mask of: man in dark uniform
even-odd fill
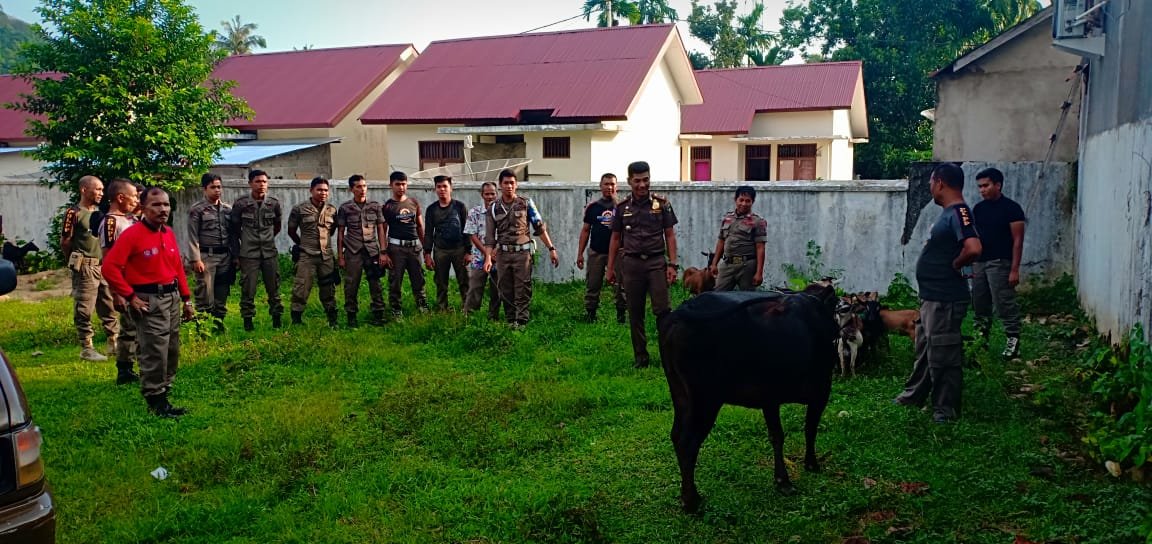
[[[368,187],[364,176],[357,174],[350,177],[348,182],[353,198],[340,206],[336,212],[338,265],[346,271],[344,287],[346,313],[348,327],[358,327],[358,295],[362,273],[366,276],[371,300],[372,324],[379,325],[383,323],[385,306],[380,281],[383,270],[381,247],[383,214],[381,204],[377,201],[368,199]]]
[[[144,219],[124,231],[104,260],[102,269],[112,289],[125,299],[137,322],[141,376],[141,390],[151,412],[159,417],[173,418],[184,414],[185,410],[169,403],[168,396],[179,361],[181,319],[190,319],[194,316],[182,260],[174,232],[166,226],[171,210],[169,198],[164,189],[150,188],[144,195]]]
[[[268,194],[268,176],[263,170],[253,170],[248,174],[250,194],[235,200],[231,211],[230,224],[232,231],[232,253],[241,272],[241,294],[240,309],[245,331],[252,331],[255,312],[255,296],[258,282],[263,281],[268,301],[273,328],[279,328],[282,324],[281,318],[283,307],[279,292],[279,262],[275,239],[283,225],[282,207],[279,201]]]
[[[973,265],[973,304],[976,317],[976,330],[987,347],[994,307],[1003,324],[1006,337],[1006,344],[1002,356],[1007,357],[1019,357],[1020,316],[1015,289],[1019,282],[1025,230],[1025,214],[1020,205],[1002,194],[1003,173],[995,168],[989,168],[977,173],[976,178],[982,200],[973,207],[974,222],[983,246],[983,252]]]
[[[337,209],[327,202],[331,186],[326,178],[316,177],[310,183],[310,199],[293,206],[288,219],[288,237],[299,247],[299,257],[297,261],[291,301],[291,319],[293,324],[302,324],[302,317],[314,280],[319,286],[319,297],[325,311],[330,327],[337,327],[337,308],[335,296],[335,287],[339,277],[331,247],[331,238],[335,228]]]
[[[614,174],[604,173],[599,184],[601,198],[587,205],[584,212],[583,225],[579,236],[578,253],[576,264],[579,269],[584,269],[585,263],[584,255],[586,246],[588,250],[586,284],[586,292],[584,300],[587,322],[595,322],[600,301],[600,292],[604,282],[611,236],[611,227],[616,209],[617,180]],[[615,296],[617,322],[625,323],[626,307],[623,291],[619,284],[613,284],[612,288]]]
[[[631,195],[618,205],[613,222],[608,264],[608,282],[616,282],[616,268],[618,259],[630,321],[635,368],[643,368],[649,366],[644,312],[646,295],[651,297],[652,311],[658,322],[670,312],[669,286],[677,276],[677,245],[674,229],[677,219],[668,199],[650,193],[650,169],[648,163],[641,161],[628,165],[628,182],[631,189]]]
[[[139,207],[139,197],[135,186],[130,180],[116,179],[111,182],[108,189],[110,203],[109,212],[102,221],[99,236],[103,253],[107,254],[126,229],[138,221],[134,213]],[[137,333],[134,320],[127,310],[125,298],[113,292],[114,306],[120,313],[119,330],[116,343],[117,347],[115,354],[117,371],[116,384],[121,385],[138,381],[139,377],[133,370],[136,358],[137,342]]]
[[[973,262],[981,253],[982,246],[973,222],[972,213],[963,198],[964,173],[956,164],[946,163],[936,167],[932,174],[930,188],[934,201],[944,209],[931,229],[929,238],[917,262],[916,273],[921,299],[920,320],[916,329],[916,359],[912,373],[906,382],[904,391],[893,400],[897,405],[921,406],[930,395],[934,421],[938,423],[950,422],[959,416],[963,385],[962,369],[964,353],[961,329],[970,298],[968,284],[961,270]]]
[[[407,176],[402,171],[391,172],[389,184],[393,196],[383,204],[384,227],[381,239],[387,240],[388,246],[384,259],[385,267],[390,270],[389,287],[389,304],[393,317],[402,317],[401,300],[401,291],[404,273],[407,272],[411,288],[418,308],[423,312],[430,311],[424,290],[425,280],[421,265],[421,250],[424,238],[424,227],[422,213],[418,202],[406,194],[408,182]]]
[[[513,171],[506,169],[499,173],[500,196],[489,209],[485,221],[486,271],[496,270],[500,297],[503,302],[506,320],[518,328],[525,326],[530,317],[530,307],[532,292],[532,253],[533,247],[529,227],[546,244],[552,265],[557,268],[559,262],[558,255],[548,233],[543,219],[532,200],[516,195],[517,181]]]
[[[468,255],[468,237],[464,235],[463,229],[467,219],[468,210],[462,202],[452,198],[452,180],[450,176],[438,175],[433,178],[438,199],[427,207],[425,214],[425,227],[429,236],[429,242],[424,249],[426,266],[434,270],[434,282],[437,292],[437,310],[448,311],[449,271],[455,274],[461,298],[462,307],[466,304],[469,281],[466,269],[466,259]]]
[[[94,333],[91,321],[93,309],[99,317],[108,340],[109,353],[116,352],[116,338],[119,328],[112,293],[102,275],[100,263],[101,256],[100,245],[97,235],[100,223],[98,205],[103,198],[104,187],[102,181],[95,176],[84,176],[79,180],[80,202],[67,210],[63,220],[60,246],[63,254],[68,256],[67,263],[72,279],[72,296],[74,300],[74,321],[81,347],[80,359],[91,361],[104,361],[108,358],[96,350],[93,344]]]
[[[756,196],[754,187],[749,186],[741,186],[736,189],[735,209],[727,213],[723,218],[713,260],[710,265],[712,274],[716,278],[715,291],[728,291],[737,289],[746,291],[755,289],[762,283],[765,257],[765,247],[767,239],[766,221],[751,211]]]
[[[223,332],[223,321],[227,311],[227,300],[235,273],[229,237],[232,206],[221,200],[223,190],[221,176],[207,172],[200,178],[204,199],[190,207],[188,222],[188,258],[197,280],[194,290],[197,310],[211,314],[215,321],[214,327],[217,333]]]

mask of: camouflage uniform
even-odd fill
[[[74,300],[74,322],[82,349],[93,349],[93,340],[94,332],[91,321],[93,308],[99,317],[110,345],[115,344],[119,328],[117,321],[118,314],[113,307],[112,293],[102,276],[100,268],[101,251],[97,233],[99,226],[99,213],[96,209],[86,210],[74,205],[67,210],[63,223],[63,237],[70,239],[71,252],[68,261],[72,279],[72,296]]]
[[[336,316],[335,283],[331,278],[337,267],[331,246],[331,240],[336,222],[337,209],[333,205],[325,203],[319,208],[309,199],[292,208],[288,220],[288,231],[293,232],[299,228],[299,242],[300,254],[297,262],[291,301],[291,310],[296,317],[304,311],[314,280],[318,280],[320,300],[330,321],[334,321]]]
[[[278,253],[275,243],[276,227],[282,224],[282,209],[278,200],[268,195],[260,202],[247,195],[233,202],[230,218],[230,226],[233,230],[232,241],[232,254],[239,258],[240,270],[242,277],[240,311],[242,318],[250,321],[256,313],[254,300],[258,283],[262,278],[267,294],[270,314],[276,323],[283,312],[279,291],[279,268]]]
[[[227,312],[226,304],[235,275],[229,237],[232,206],[223,202],[213,204],[207,200],[198,201],[189,211],[188,230],[188,260],[193,263],[199,261],[204,263],[205,269],[204,273],[196,273],[195,299],[198,312],[206,312],[222,320]]]

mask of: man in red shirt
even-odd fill
[[[143,219],[125,230],[112,248],[104,257],[102,272],[113,292],[124,298],[137,327],[138,355],[141,379],[141,390],[151,412],[161,417],[174,418],[184,414],[186,410],[169,404],[167,395],[178,366],[180,341],[179,330],[182,318],[186,320],[193,317],[191,298],[178,245],[173,230],[166,226],[171,210],[169,196],[163,189],[152,187],[143,194]]]

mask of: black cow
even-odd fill
[[[779,413],[781,403],[807,404],[805,432],[806,446],[805,465],[808,470],[820,470],[814,449],[818,426],[830,395],[833,371],[837,361],[835,341],[840,331],[833,315],[838,298],[830,285],[814,284],[802,292],[706,292],[688,301],[662,319],[659,325],[661,354],[675,412],[671,435],[682,477],[681,500],[684,511],[697,512],[701,501],[693,477],[700,447],[712,429],[722,404],[732,404],[762,410],[772,442],[776,485],[784,494],[795,491],[785,468],[783,453],[784,435]]]

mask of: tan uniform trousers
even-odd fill
[[[178,292],[162,294],[138,294],[148,305],[148,311],[135,313],[134,319],[137,324],[141,383],[141,391],[144,397],[167,393],[171,386],[172,380],[177,371],[179,363],[180,339],[179,331],[182,318],[182,302]]]
[[[118,314],[113,307],[113,299],[111,290],[101,274],[98,259],[86,258],[80,263],[79,270],[72,270],[72,297],[74,301],[74,321],[81,347],[86,348],[93,347],[94,330],[92,324],[93,309],[99,317],[108,339],[115,340],[119,331]]]
[[[278,258],[274,257],[262,258],[247,258],[241,257],[239,261],[241,274],[241,291],[240,312],[242,317],[250,319],[255,316],[255,296],[258,284],[262,279],[267,295],[270,315],[277,316],[284,313],[279,291],[280,283]]]
[[[532,295],[532,253],[528,251],[509,252],[505,251],[497,251],[495,257],[494,268],[496,272],[499,295],[504,308],[506,322],[524,324],[530,319],[530,306]]]
[[[599,253],[589,249],[586,264],[586,279],[585,310],[589,312],[596,312],[600,303],[600,295],[606,274],[609,253]],[[612,288],[614,292],[616,310],[622,310],[626,308],[624,293],[621,285],[618,281]],[[616,275],[621,276],[620,269],[621,260],[617,259]]]
[[[469,269],[467,300],[464,309],[465,313],[470,313],[479,309],[483,300],[486,282],[489,299],[488,312],[488,318],[493,321],[499,318],[500,303],[496,270],[495,266],[490,273],[475,269]]]
[[[667,281],[667,263],[664,256],[656,256],[645,259],[625,254],[620,265],[625,296],[627,302],[634,356],[638,358],[648,358],[644,311],[646,295],[651,298],[652,312],[658,319],[670,310],[669,287]]]
[[[197,311],[208,313],[215,317],[223,319],[227,311],[226,305],[231,286],[227,279],[227,275],[232,266],[232,257],[227,253],[214,254],[204,253],[201,258],[205,266],[205,272],[195,274],[196,282],[194,289],[194,296],[196,303]]]
[[[752,284],[756,271],[756,256],[750,257],[737,257],[738,262],[723,261],[718,265],[718,273],[715,285],[715,291],[729,291],[736,290],[747,291],[754,290],[757,286]]]
[[[326,251],[319,255],[301,254],[297,263],[292,290],[291,305],[291,312],[304,312],[314,282],[333,273],[336,267],[335,259],[330,251]],[[319,298],[326,313],[336,312],[337,307],[335,296],[336,284],[319,285]]]
[[[119,321],[120,329],[117,338],[117,353],[115,354],[116,366],[118,370],[124,372],[131,371],[138,357],[137,351],[138,347],[138,336],[136,323],[132,316],[130,311],[121,311]]]
[[[368,278],[365,273],[365,264],[368,259],[378,259],[374,256],[370,256],[365,249],[354,253],[346,250],[344,254],[346,276],[344,280],[345,311],[350,314],[357,314],[359,310],[358,298],[362,274],[368,285],[371,302],[370,309],[374,312],[385,310],[385,306],[380,278]]]

